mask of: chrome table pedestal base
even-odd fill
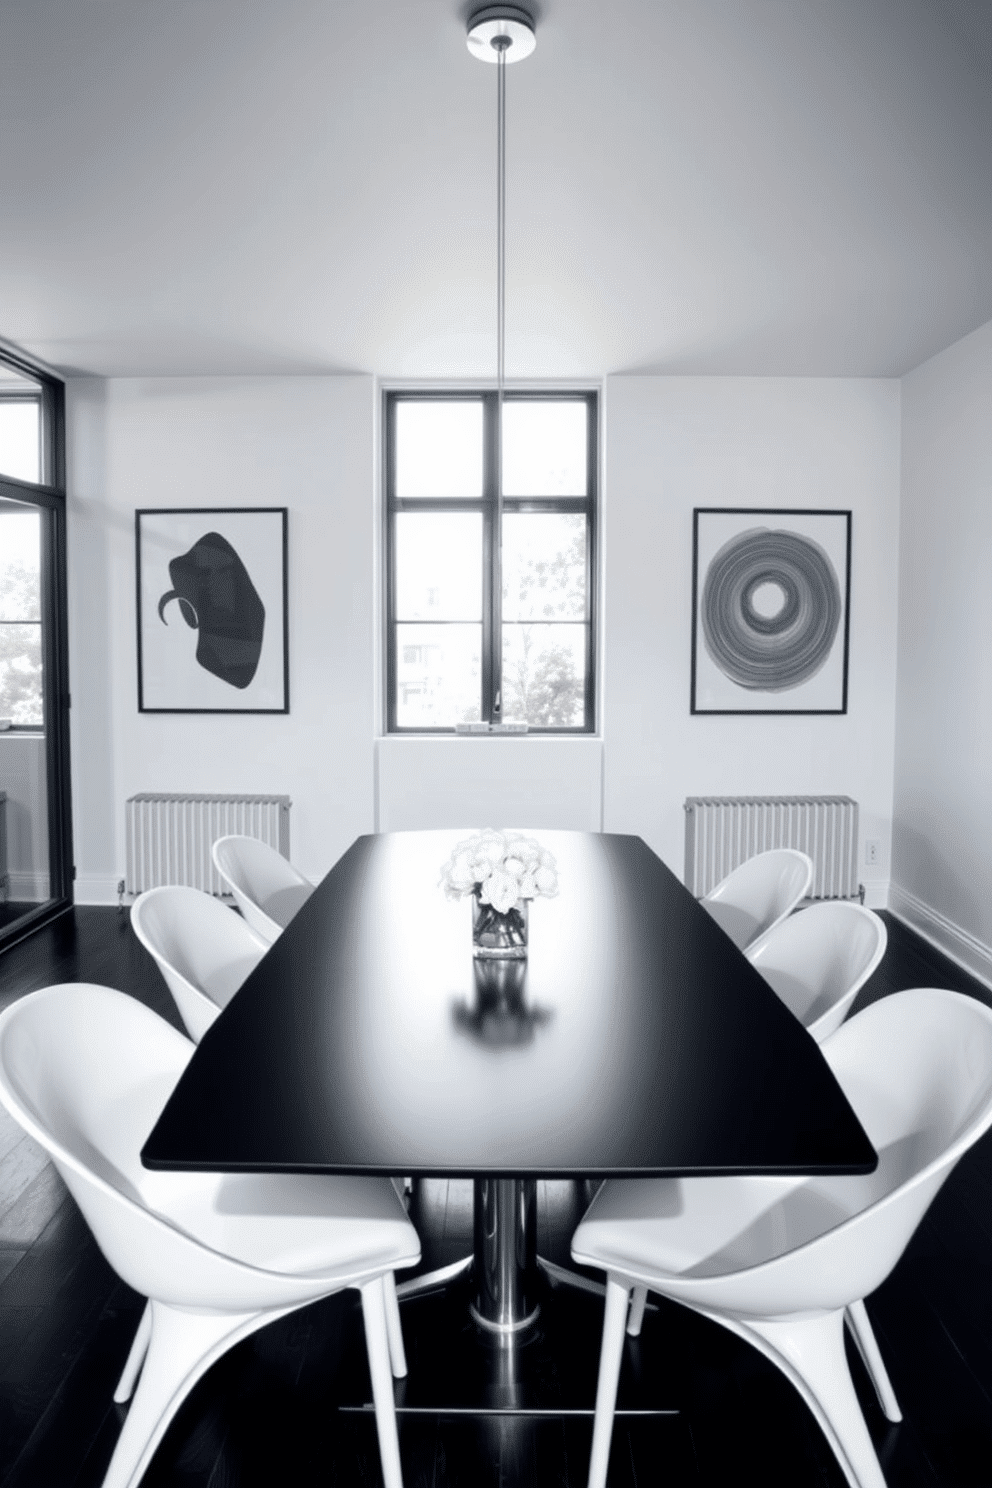
[[[532,1179],[478,1178],[474,1182],[474,1277],[477,1294],[469,1309],[476,1323],[496,1342],[511,1344],[532,1328],[539,1316],[537,1259],[536,1254],[537,1182]]]
[[[468,1309],[486,1340],[507,1345],[527,1341],[539,1315],[539,1262],[536,1252],[537,1212],[537,1181],[532,1179],[481,1178],[474,1180],[473,1205],[474,1252],[447,1265],[397,1283],[397,1297],[401,1301],[442,1289],[471,1269],[475,1285],[475,1296]]]
[[[401,1302],[406,1299],[444,1290],[447,1286],[472,1268],[474,1256],[470,1253],[449,1264],[421,1274],[402,1282],[397,1282],[396,1287],[397,1298]]]

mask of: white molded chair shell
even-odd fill
[[[590,1484],[603,1488],[629,1292],[642,1303],[645,1288],[682,1302],[748,1339],[785,1372],[814,1412],[853,1488],[884,1488],[884,1481],[848,1372],[843,1346],[843,1322],[848,1321],[890,1420],[900,1417],[862,1301],[889,1276],[928,1206],[960,1157],[992,1124],[992,1010],[962,993],[920,988],[885,998],[844,1023],[821,1048],[879,1155],[877,1170],[865,1176],[767,1177],[613,1180],[606,1181],[573,1237],[572,1257],[609,1273]]]
[[[269,949],[269,942],[254,932],[244,919],[218,900],[192,887],[165,886],[152,889],[137,897],[131,909],[131,924],[139,940],[154,958],[174,998],[189,1035],[197,1043]]]
[[[28,994],[0,1014],[0,1100],[25,1131],[46,1148],[84,1214],[104,1255],[124,1281],[151,1300],[117,1392],[125,1399],[140,1366],[138,1385],[103,1488],[136,1488],[171,1418],[198,1379],[234,1343],[280,1315],[349,1286],[361,1291],[384,1478],[388,1488],[402,1488],[391,1374],[406,1373],[392,1270],[417,1263],[420,1243],[388,1178],[153,1172],[142,1168],[139,1151],[195,1049],[192,1043],[132,997],[103,987],[72,983]]]
[[[741,951],[787,917],[809,891],[813,876],[813,863],[807,855],[795,849],[781,848],[757,854],[738,866],[708,893],[700,902]]]
[[[787,918],[765,934],[746,951],[747,958],[819,1043],[840,1027],[858,992],[879,965],[887,947],[887,932],[884,922],[872,911],[850,902],[839,901],[817,903]]]
[[[314,886],[274,849],[258,839],[242,836],[227,836],[214,842],[211,853],[215,867],[230,889],[240,910],[249,925],[271,945],[313,892]]]

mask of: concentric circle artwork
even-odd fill
[[[836,712],[846,710],[846,615],[849,557],[850,513],[698,509],[694,514],[695,536],[693,687],[693,712]]]
[[[701,616],[706,646],[715,663],[725,675],[744,688],[779,692],[794,688],[817,673],[830,655],[842,614],[839,581],[829,558],[817,543],[793,531],[756,528],[729,540],[709,563],[703,590]]]

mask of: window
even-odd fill
[[[43,694],[41,564],[42,516],[38,509],[21,501],[0,499],[0,721],[18,727],[40,728],[43,723]],[[38,381],[9,365],[0,362],[0,476],[35,485],[43,480],[43,387]]]
[[[66,604],[64,386],[60,380],[7,347],[0,352],[0,846],[6,837],[6,862],[0,852],[0,949],[62,911],[72,903],[72,848],[69,764]]]
[[[36,483],[40,480],[41,455],[40,418],[40,399],[6,396],[0,390],[0,473],[24,481]]]
[[[46,418],[47,389],[40,381],[0,359],[0,478],[7,477],[23,482],[37,484],[49,478],[45,433],[51,417]]]
[[[41,570],[41,513],[0,499],[0,720],[18,726],[40,728],[43,724]]]
[[[503,409],[502,501],[498,492],[496,393],[391,393],[386,394],[387,719],[390,732],[488,731],[497,727],[563,733],[594,730],[595,572],[598,407],[595,393],[506,394]],[[496,541],[501,506],[501,542]]]

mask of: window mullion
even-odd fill
[[[492,616],[493,711],[491,716],[494,723],[502,723],[505,715],[505,700],[503,683],[502,608],[503,585],[502,550],[502,519],[503,507],[502,494],[503,466],[501,445],[502,429],[500,421],[500,397],[498,393],[492,397],[492,444],[494,453],[492,474],[493,550],[492,575]]]
[[[482,645],[482,720],[491,723],[495,716],[495,695],[500,684],[500,634],[501,598],[495,582],[497,533],[496,526],[496,488],[498,464],[496,443],[497,435],[496,400],[494,395],[488,393],[483,400],[484,420],[483,501],[484,524],[483,529],[483,622]]]

